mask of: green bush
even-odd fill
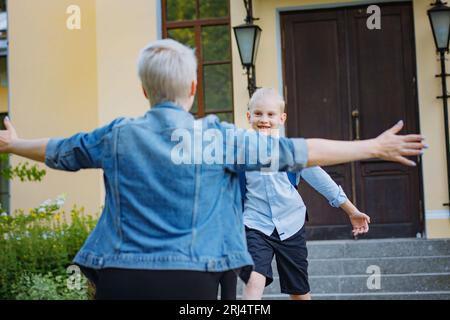
[[[55,276],[51,273],[46,275],[34,274],[23,274],[16,283],[12,285],[12,291],[17,300],[86,300],[89,296],[87,283],[86,279],[81,278],[81,282],[78,288],[73,288],[67,285],[67,277],[59,276]]]
[[[83,285],[79,290],[69,290],[66,281],[71,276],[66,272],[72,260],[96,224],[96,218],[90,215],[85,214],[83,208],[74,207],[68,216],[60,209],[64,203],[64,197],[60,197],[53,201],[48,200],[36,209],[31,210],[29,214],[18,212],[11,216],[4,213],[0,217],[0,299],[88,299],[88,290],[85,279],[82,279]]]
[[[36,164],[31,166],[28,162],[23,163],[19,163],[18,165],[14,167],[9,165],[9,156],[6,154],[0,154],[0,175],[4,178],[8,180],[13,180],[11,179],[19,178],[22,183],[27,181],[32,182],[40,182],[46,174],[46,169],[41,169]]]

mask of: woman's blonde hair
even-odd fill
[[[178,104],[190,97],[191,86],[192,82],[197,80],[197,61],[194,50],[176,41],[169,39],[163,39],[151,43],[141,51],[138,63],[138,73],[144,88],[152,105],[167,101],[174,102]]]

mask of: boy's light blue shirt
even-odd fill
[[[301,197],[296,189],[289,180],[286,173],[282,173],[246,172],[246,186],[247,190],[244,205],[244,224],[249,228],[258,230],[269,236],[273,233],[276,228],[281,240],[285,240],[289,238],[299,231],[305,224],[306,207]],[[314,189],[325,197],[333,207],[338,207],[348,200],[342,188],[336,184],[326,172],[321,167],[314,167],[301,170],[297,175],[297,182],[302,178],[310,184]]]

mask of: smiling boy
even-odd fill
[[[253,272],[243,271],[240,275],[247,284],[244,290],[244,299],[261,299],[265,287],[273,281],[271,262],[275,254],[280,280],[281,292],[288,294],[295,300],[307,300],[311,299],[309,292],[307,252],[304,226],[306,214],[306,207],[296,188],[301,178],[307,181],[313,188],[327,199],[332,207],[341,207],[348,216],[353,227],[353,235],[363,234],[369,231],[370,217],[361,212],[349,201],[342,188],[336,184],[326,172],[319,167],[310,167],[297,173],[275,172],[268,173],[260,172],[247,172],[242,174],[241,183],[245,183],[244,216],[248,249],[254,261],[255,266]],[[258,132],[277,136],[287,118],[284,101],[273,89],[263,88],[256,91],[249,104],[247,118],[252,128]]]

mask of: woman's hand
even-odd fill
[[[12,147],[19,139],[16,131],[14,127],[8,117],[6,117],[5,116],[4,123],[6,130],[0,130],[0,153],[8,153],[12,152]]]
[[[28,140],[19,138],[15,129],[8,117],[5,117],[4,122],[6,130],[0,130],[0,153],[8,153],[13,154],[27,158],[35,161],[44,162],[45,160],[46,149],[49,139]]]
[[[400,163],[409,166],[416,166],[415,162],[408,159],[405,157],[412,156],[417,156],[423,154],[423,149],[429,148],[423,141],[424,139],[422,135],[413,134],[407,135],[396,135],[403,127],[403,121],[399,121],[397,124],[374,139],[377,157],[389,161],[399,162]]]
[[[390,129],[386,131],[376,138],[368,140],[348,141],[339,141],[319,139],[307,139],[308,153],[308,161],[307,166],[327,166],[340,164],[348,162],[357,161],[375,158],[379,158],[388,161],[398,162],[404,165],[411,166],[416,166],[415,162],[408,159],[406,157],[421,155],[428,146],[423,143],[424,139],[422,135],[415,134],[405,135],[396,135],[403,127],[403,121],[400,121]]]

